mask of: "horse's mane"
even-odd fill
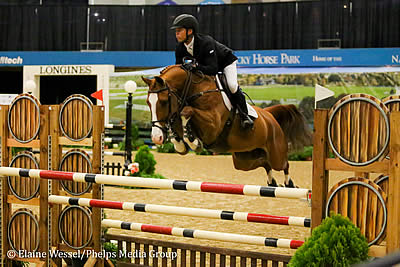
[[[160,74],[163,74],[168,71],[172,68],[179,66],[180,65],[171,65],[166,67],[160,71]]]
[[[160,75],[164,74],[173,68],[178,67],[180,68],[181,65],[179,64],[175,65],[170,65],[166,67],[160,71]],[[205,75],[201,73],[199,74],[200,73],[195,73],[196,75],[201,77],[201,79],[205,79],[209,81],[214,81],[214,80],[213,76]]]

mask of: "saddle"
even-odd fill
[[[232,95],[231,91],[229,89],[226,77],[224,73],[220,72],[219,71],[216,75],[215,80],[216,78],[216,83],[219,89],[226,93],[227,96],[230,100],[232,96]]]
[[[212,144],[203,144],[206,149],[216,153],[225,152],[230,149],[230,148],[227,142],[227,137],[231,131],[233,121],[238,112],[239,112],[236,107],[232,105],[232,101],[231,100],[232,94],[228,86],[226,78],[224,74],[220,72],[215,77],[216,84],[221,93],[223,100],[225,106],[230,112],[229,118],[225,124],[221,133],[217,138]],[[254,119],[258,117],[258,115],[254,109],[254,108],[247,104],[248,112],[250,116]]]

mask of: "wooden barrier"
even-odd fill
[[[400,183],[396,183],[398,175],[398,164],[400,157],[399,149],[400,135],[400,112],[394,112],[390,113],[383,103],[371,96],[360,94],[355,94],[346,97],[339,101],[330,111],[319,109],[315,110],[314,117],[315,125],[313,163],[313,180],[312,187],[313,191],[312,208],[312,229],[319,225],[327,213],[332,210],[349,217],[361,230],[367,237],[369,241],[377,243],[382,242],[386,232],[390,233],[387,237],[387,244],[382,244],[370,247],[370,254],[376,256],[382,256],[386,253],[392,252],[400,248],[400,238],[399,215]],[[354,172],[356,177],[369,177],[369,173],[376,173],[388,176],[389,184],[387,201],[385,192],[372,182],[361,178],[357,178],[345,180],[336,185],[329,193],[329,171],[349,171]],[[329,158],[328,154],[331,149],[337,158]],[[385,216],[387,209],[387,226],[385,231]],[[390,161],[386,156],[390,150]],[[335,189],[341,189],[340,193]],[[393,105],[393,110],[397,106]]]
[[[73,95],[66,99],[62,105],[40,105],[39,101],[29,94],[23,94],[16,97],[10,106],[0,106],[0,118],[1,166],[71,171],[89,171],[95,173],[101,173],[101,154],[102,146],[101,135],[104,131],[104,114],[103,107],[93,106],[88,99],[80,95]],[[61,211],[55,208],[50,211],[48,203],[48,197],[51,192],[59,194],[79,195],[82,193],[93,198],[101,198],[101,188],[97,185],[92,188],[73,183],[60,185],[59,181],[37,180],[29,180],[21,181],[19,177],[9,176],[2,179],[2,211],[4,215],[1,222],[2,240],[1,261],[3,266],[11,266],[11,260],[7,258],[6,252],[12,248],[16,250],[25,250],[32,253],[43,252],[48,254],[49,250],[57,249],[63,251],[70,250],[67,243],[59,239],[58,230],[57,219]],[[33,257],[21,259],[17,257],[12,260],[21,260],[42,265],[61,265],[61,261],[56,259],[50,261],[46,258]],[[92,231],[94,238],[87,247],[96,251],[101,251],[100,237],[101,233],[101,227],[97,224]],[[66,145],[83,146],[90,146],[93,157],[78,149],[69,150],[65,153],[61,152]],[[15,148],[40,151],[38,158],[28,150],[13,155]],[[101,209],[94,209],[92,216],[101,220]],[[24,206],[25,208],[12,213],[15,205]],[[72,226],[70,218],[65,224],[65,230]],[[74,236],[74,242],[81,242],[78,236]],[[39,213],[34,212],[34,206],[39,207]],[[19,242],[25,239],[31,242]]]
[[[45,252],[49,250],[48,234],[48,226],[47,221],[42,218],[48,217],[47,199],[49,183],[46,180],[40,181],[39,185],[33,180],[22,182],[19,177],[11,177],[2,178],[2,197],[1,201],[2,217],[1,223],[2,239],[1,262],[2,266],[10,266],[10,262],[6,261],[6,252],[12,249],[19,249],[36,250],[40,252]],[[0,123],[1,127],[0,131],[1,145],[1,166],[10,166],[21,167],[25,165],[37,168],[48,169],[48,156],[47,151],[49,126],[48,122],[49,110],[48,106],[41,106],[38,100],[28,94],[22,94],[19,98],[15,99],[10,106],[0,105]],[[35,148],[45,152],[40,154],[39,159],[35,157],[29,157],[28,154],[19,154],[13,158],[13,149]],[[24,209],[13,212],[14,205],[22,204],[28,205]],[[39,208],[39,213],[34,213],[31,206],[35,206]],[[19,242],[26,237],[28,242]],[[45,241],[38,243],[38,239]],[[38,196],[46,196],[41,198]]]
[[[159,259],[155,257],[151,259],[148,257],[135,257],[132,264],[123,262],[117,262],[119,266],[159,266],[160,263],[163,266],[208,266],[212,267],[219,266],[236,266],[237,263],[241,266],[286,266],[292,256],[284,255],[231,249],[202,246],[184,243],[174,242],[123,235],[105,234],[106,241],[115,241],[119,250],[121,250],[125,247],[127,251],[141,251],[147,255],[152,251],[161,252],[178,252],[178,258],[174,259],[170,259],[166,257]]]

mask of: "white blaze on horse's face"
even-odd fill
[[[151,134],[152,140],[155,144],[159,145],[163,144],[164,140],[164,136],[162,130],[159,128],[162,128],[161,124],[158,122],[157,122],[154,124],[160,127],[156,127],[154,126],[153,125]],[[150,93],[148,98],[149,104],[150,102],[150,107],[152,119],[152,121],[156,121],[158,120],[156,112],[156,106],[158,99],[158,94],[156,93]]]

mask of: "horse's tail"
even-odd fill
[[[289,144],[289,148],[291,151],[300,150],[305,146],[312,144],[312,133],[310,128],[307,124],[304,116],[300,112],[295,105],[277,105],[265,108],[265,110],[271,113],[280,125],[286,137]]]

